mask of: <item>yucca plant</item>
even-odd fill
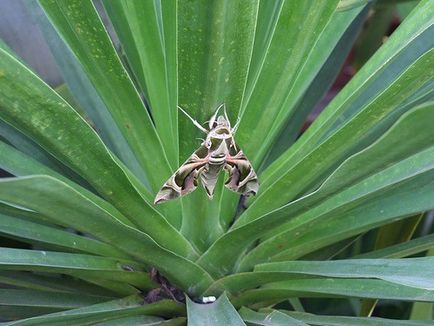
[[[433,322],[395,319],[417,319],[418,314],[383,314],[381,318],[369,317],[376,302],[404,302],[431,318],[434,295],[434,259],[425,252],[434,245],[434,235],[412,236],[423,213],[434,208],[434,1],[423,0],[299,138],[302,125],[332,83],[357,36],[373,3],[368,1],[309,0],[103,0],[98,12],[91,0],[28,0],[30,11],[38,21],[73,99],[43,83],[4,43],[0,51],[0,167],[13,175],[0,180],[0,231],[3,238],[0,253],[0,319],[7,325],[153,325],[165,324],[220,325],[426,325]],[[235,139],[256,170],[260,184],[257,196],[245,198],[224,188],[225,176],[221,172],[212,201],[201,187],[184,197],[157,206],[153,204],[156,193],[170,176],[200,145],[203,134],[177,108],[177,104],[200,123],[207,121],[222,102],[232,123],[241,118]],[[105,26],[114,27],[110,38]],[[100,20],[104,12],[111,23]]]

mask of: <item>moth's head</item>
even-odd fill
[[[219,116],[218,117],[216,123],[217,124],[216,127],[223,127],[230,128],[230,124],[227,120],[225,116],[221,115]]]

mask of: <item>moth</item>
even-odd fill
[[[229,177],[225,183],[225,187],[233,191],[247,196],[256,194],[259,188],[258,178],[251,164],[245,155],[237,146],[234,140],[234,135],[239,125],[240,119],[238,119],[234,127],[231,126],[223,103],[218,107],[216,111],[208,122],[209,130],[204,127],[185,112],[182,108],[178,107],[193,123],[197,127],[206,134],[206,138],[201,144],[199,148],[193,153],[165,183],[157,194],[154,203],[157,204],[183,196],[187,195],[196,189],[200,180],[209,198],[212,199],[219,174],[223,170],[227,172]],[[224,110],[224,115],[217,115],[222,107]]]

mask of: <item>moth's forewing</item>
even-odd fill
[[[207,163],[207,159],[206,158],[208,151],[204,146],[202,146],[193,153],[185,163],[181,165],[179,169],[168,179],[157,194],[153,204],[157,204],[183,196],[195,190],[198,184],[198,179],[204,167]]]
[[[241,150],[235,155],[228,157],[226,160],[226,164],[225,168],[229,174],[229,178],[225,184],[227,188],[235,192],[240,193],[247,196],[250,195],[254,195],[258,192],[259,186],[258,179],[256,174],[251,164],[247,158]]]

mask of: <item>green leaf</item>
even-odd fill
[[[146,304],[140,294],[122,299],[71,310],[22,320],[14,321],[4,325],[15,325],[51,325],[62,326],[86,324],[92,324],[109,320],[118,319],[124,317],[147,315],[155,316],[168,317],[178,316],[184,314],[184,306],[173,301],[165,300],[150,304]]]
[[[138,264],[131,261],[80,254],[19,249],[0,248],[0,265],[3,270],[34,271],[40,271],[52,273],[61,273],[85,279],[88,277],[96,276],[105,279],[121,282],[129,283],[138,287],[146,289],[152,288],[154,284],[150,280],[149,276],[145,270]]]
[[[0,305],[11,306],[42,307],[54,308],[63,310],[81,307],[90,305],[104,301],[111,299],[109,297],[105,297],[89,295],[82,293],[78,294],[68,293],[48,292],[31,290],[5,289],[0,289]]]
[[[314,47],[330,20],[336,8],[338,0],[320,1],[306,2],[284,1],[279,17],[273,32],[272,39],[268,46],[264,47],[263,42],[255,42],[245,97],[243,101],[242,119],[236,137],[239,144],[251,161],[254,167],[258,167],[286,122],[288,121],[294,112],[295,105],[327,57],[327,49],[323,52]],[[254,130],[254,137],[251,136]]]
[[[303,313],[290,311],[284,311],[288,315],[301,320],[311,325],[326,326],[393,326],[397,325],[408,326],[426,326],[431,325],[431,322],[401,320],[380,318],[376,317],[368,318],[348,317],[344,316],[336,316],[316,315],[307,313]]]
[[[235,226],[258,217],[264,211],[277,208],[295,198],[310,190],[318,184],[347,157],[365,147],[374,141],[406,110],[410,102],[423,94],[432,92],[431,78],[433,71],[425,69],[434,66],[430,63],[433,55],[431,50],[434,42],[430,36],[434,14],[434,7],[430,1],[424,0],[420,4],[413,13],[395,32],[388,41],[327,107],[309,129],[295,144],[268,168],[261,176],[261,190],[254,202],[238,221]]]
[[[311,298],[321,297],[322,298],[343,298],[347,297],[360,298],[372,298],[411,301],[430,302],[434,301],[434,290],[424,290],[400,285],[380,280],[367,279],[363,280],[355,279],[301,279],[274,283],[270,283],[265,287],[259,289],[249,290],[235,297],[231,300],[235,307],[243,306],[261,302],[279,302],[292,297]]]
[[[293,114],[280,133],[267,156],[267,160],[263,164],[268,165],[276,159],[295,142],[308,116],[325,95],[331,87],[351,49],[358,34],[365,20],[367,12],[366,8],[360,7],[344,13],[339,12],[335,12],[312,50],[315,53],[319,53],[322,57],[315,57],[315,64],[306,65],[311,69],[315,67],[316,71],[312,72],[312,79],[308,88],[299,92],[304,92],[298,101]],[[315,66],[319,63],[322,63],[320,70]]]
[[[63,275],[50,274],[50,276],[29,272],[7,271],[0,271],[0,283],[15,287],[46,291],[61,292],[84,293],[102,296],[113,296],[114,292],[105,289],[77,279]]]
[[[252,52],[259,0],[247,1],[238,0],[210,2],[206,0],[197,0],[193,1],[179,1],[177,10],[178,22],[178,102],[190,115],[200,123],[207,122],[220,104],[225,103],[230,122],[234,125],[238,116],[243,98]],[[222,195],[223,189],[221,178],[213,201],[209,201],[203,189],[198,189],[183,200],[184,212],[182,232],[201,252],[205,250],[224,232],[220,223],[222,214],[228,219],[233,217],[235,207],[239,197],[232,194],[226,194]],[[187,159],[200,144],[198,137],[203,138],[204,134],[197,129],[185,115],[181,114],[179,118],[180,158],[181,162]],[[222,196],[228,197],[230,207],[228,212],[222,212]],[[202,212],[199,217],[196,212]]]
[[[223,293],[215,302],[207,304],[199,304],[192,301],[187,297],[187,306],[188,326],[203,326],[226,325],[241,326],[245,324],[238,313],[232,305],[225,294]]]
[[[303,322],[293,318],[279,311],[275,310],[269,313],[264,313],[256,312],[244,307],[240,309],[240,314],[244,321],[249,322],[247,323],[255,325],[272,326],[309,326]]]
[[[410,165],[414,166],[413,160],[419,163],[418,152],[432,146],[433,131],[428,125],[433,118],[434,111],[431,103],[409,112],[397,122],[394,127],[373,145],[361,152],[351,157],[334,172],[329,178],[316,192],[282,207],[240,227],[236,227],[221,238],[197,261],[208,270],[223,274],[227,274],[248,245],[268,232],[273,232],[275,229],[282,233],[262,243],[241,261],[241,270],[247,270],[260,261],[268,259],[277,252],[281,251],[284,246],[289,248],[301,235],[294,236],[298,230],[290,232],[289,236],[283,232],[282,225],[288,230],[294,230],[290,225],[305,225],[310,228],[313,222],[310,222],[308,216],[315,220],[325,213],[324,208],[327,202],[319,205],[324,199],[329,198],[329,204],[335,200],[330,196],[336,193],[336,198],[340,198],[348,191],[348,205],[357,198],[348,186],[359,183],[360,190],[377,193],[380,189],[372,184],[363,184],[368,178],[374,182],[384,183],[385,189],[399,181],[392,181],[393,164],[400,163],[395,167],[395,171],[400,171],[401,167]],[[369,225],[365,219],[361,219],[351,226]],[[377,222],[379,218],[377,211],[373,213],[370,223]],[[423,210],[427,202],[420,201],[423,207],[415,206],[415,210]],[[429,153],[419,154],[424,157],[429,161]],[[301,247],[308,249],[309,245],[304,241]],[[409,142],[400,142],[401,137],[405,137]],[[414,173],[421,173],[422,169],[415,168]],[[381,161],[375,159],[379,155],[383,156]],[[389,170],[381,170],[390,165]],[[413,155],[413,159],[404,159]],[[340,232],[338,228],[332,232]],[[381,203],[381,197],[376,199]],[[379,178],[381,174],[385,180]],[[363,209],[358,212],[362,215]],[[422,176],[420,182],[424,183]],[[400,207],[404,212],[406,208]],[[411,178],[411,172],[407,176]]]
[[[132,224],[116,209],[107,202],[91,192],[86,190],[62,175],[54,171],[30,157],[8,145],[0,141],[0,167],[5,170],[17,176],[25,176],[38,174],[51,176],[67,184],[100,206],[121,221],[128,225],[132,226]],[[47,219],[39,214],[30,212],[7,207],[0,203],[0,210],[8,215],[14,216],[22,218],[46,222]],[[130,176],[130,180],[133,181],[132,176]]]
[[[53,27],[39,5],[37,1],[25,2],[29,12],[40,28],[45,39],[55,60],[63,79],[66,83],[74,98],[85,111],[95,124],[95,127],[105,144],[115,153],[140,180],[149,186],[149,183],[143,171],[125,139],[91,82],[84,72],[81,66],[71,51]]]
[[[288,273],[296,275],[332,277],[343,278],[375,278],[384,280],[390,282],[422,289],[434,290],[434,257],[425,257],[421,258],[397,259],[359,259],[355,260],[349,259],[333,261],[299,261],[262,264],[255,267],[255,271],[268,272],[277,272]]]
[[[434,247],[434,234],[413,239],[406,242],[373,251],[358,255],[354,256],[354,258],[398,258],[405,257],[420,253],[424,251],[428,250]]]
[[[159,317],[147,316],[137,316],[133,317],[126,317],[105,322],[99,322],[93,325],[98,326],[150,326],[161,325],[164,321],[165,320]]]
[[[2,136],[9,146],[21,152],[25,155],[30,157],[39,164],[47,167],[58,174],[64,177],[72,180],[88,189],[92,189],[89,183],[75,173],[50,154],[35,142],[31,139],[4,121],[0,120],[0,136]],[[6,153],[0,152],[2,157],[8,160]],[[0,139],[1,143],[6,143]]]
[[[106,199],[112,203],[136,225],[147,232],[155,241],[181,255],[188,256],[191,252],[191,248],[187,240],[171,227],[164,217],[148,204],[145,199],[131,183],[126,173],[118,164],[97,135],[91,128],[69,105],[45,84],[21,64],[8,54],[0,49],[0,94],[5,95],[0,97],[0,118],[15,126],[34,139],[52,154],[83,177]]]
[[[41,0],[40,4],[55,27],[79,61],[119,128],[131,147],[150,181],[153,190],[157,191],[164,181],[166,174],[170,174],[170,168],[157,133],[136,89],[121,63],[98,15],[91,0]]]
[[[177,19],[176,13],[177,9],[177,1],[104,1],[103,3],[115,28],[133,71],[142,89],[146,90],[146,98],[151,110],[156,129],[172,167],[178,166],[178,130],[177,107],[177,55],[176,51]]]
[[[175,284],[194,293],[208,286],[212,280],[206,272],[194,263],[179,256],[161,247],[146,234],[125,225],[109,212],[82,193],[55,179],[45,176],[33,176],[35,177],[4,179],[0,180],[0,200],[42,213],[56,223],[89,233],[103,241],[114,245],[139,261],[155,267],[165,276]],[[179,268],[183,269],[183,273],[178,273]],[[161,232],[167,230],[162,227]]]
[[[356,185],[328,200],[296,219],[292,220],[294,224],[285,232],[271,241],[275,245],[290,233],[296,237],[285,242],[284,247],[289,249],[284,250],[274,256],[271,260],[287,260],[304,255],[320,248],[391,222],[393,219],[398,220],[422,211],[432,209],[433,204],[428,198],[434,194],[434,187],[428,181],[434,176],[432,167],[425,166],[413,171],[409,171],[409,166],[415,166],[416,162],[421,162],[434,154],[434,148],[412,157],[395,166],[396,169],[385,170],[384,174],[379,174],[367,179],[362,183]],[[361,197],[355,196],[353,191],[357,192],[362,189],[364,185],[372,190],[377,187],[375,183],[387,179],[392,180],[394,174],[399,173],[399,169],[408,169],[409,175],[403,179],[393,183],[376,192]],[[349,201],[341,206],[338,201],[350,195]],[[264,248],[271,249],[267,244]],[[324,214],[318,213],[322,209]]]
[[[363,6],[367,4],[373,0],[340,0],[338,4],[337,9],[339,11],[344,11]]]
[[[233,227],[237,227],[253,220],[271,209],[279,207],[317,185],[324,178],[350,155],[354,153],[357,146],[387,120],[388,116],[398,113],[394,109],[414,94],[431,80],[434,73],[434,67],[432,71],[426,67],[433,67],[434,55],[433,49],[420,58],[412,65],[381,94],[343,127],[305,157],[298,163],[289,167],[282,165],[274,171],[277,179],[271,176],[267,179],[264,171],[264,177],[261,185],[262,191],[246,212],[237,220]],[[276,164],[274,162],[269,169]],[[321,164],[314,163],[321,162]]]
[[[114,247],[105,243],[69,232],[57,229],[28,221],[15,218],[0,214],[0,234],[20,239],[21,241],[45,245],[50,245],[61,250],[79,251],[92,254],[113,257],[124,258],[128,257],[125,253]]]

